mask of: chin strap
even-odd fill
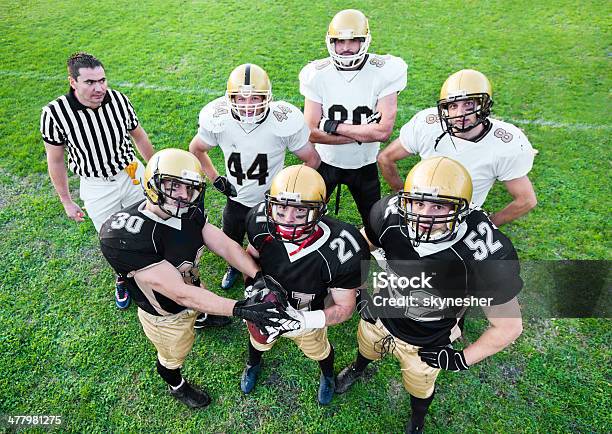
[[[303,249],[311,245],[323,235],[323,231],[318,225],[316,229],[309,237],[308,237],[303,241],[299,244],[298,249],[290,253],[290,257],[296,254],[302,250]]]

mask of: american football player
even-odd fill
[[[478,71],[466,69],[450,75],[442,86],[437,106],[419,112],[401,128],[400,137],[394,141],[379,154],[378,161],[383,177],[396,192],[402,188],[402,181],[399,175],[396,162],[412,154],[418,154],[422,159],[437,156],[450,157],[462,163],[471,174],[474,189],[473,200],[475,206],[482,206],[495,180],[501,180],[514,200],[490,216],[492,222],[498,227],[524,215],[537,204],[536,196],[528,174],[533,164],[534,150],[523,132],[513,125],[490,117],[493,100],[492,86],[486,76]]]
[[[328,29],[326,40],[329,57],[311,62],[302,69],[299,75],[301,93],[304,97],[304,115],[310,130],[310,137],[321,157],[322,162],[318,170],[325,182],[328,197],[338,184],[346,184],[355,201],[364,224],[367,220],[371,206],[380,198],[380,187],[376,158],[381,143],[389,139],[396,119],[398,93],[407,86],[407,65],[401,58],[390,55],[380,55],[368,53],[371,37],[368,21],[365,15],[357,10],[349,9],[338,12],[333,18]]]
[[[157,349],[157,372],[168,384],[171,395],[191,408],[203,407],[211,403],[208,394],[187,382],[181,375],[181,367],[194,342],[193,326],[198,311],[224,315],[233,315],[253,322],[261,327],[279,325],[269,319],[289,318],[281,313],[272,303],[253,304],[246,300],[237,301],[221,297],[205,289],[199,279],[199,260],[206,247],[219,255],[247,275],[259,280],[258,267],[251,257],[238,245],[212,224],[208,223],[203,208],[205,180],[199,161],[189,152],[176,149],[165,149],[153,155],[146,167],[143,180],[146,200],[114,213],[103,225],[100,232],[101,249],[108,262],[125,281],[138,307],[138,316],[146,335]]]
[[[369,254],[368,244],[353,226],[326,216],[326,191],[324,181],[316,171],[304,165],[286,167],[275,176],[265,200],[251,210],[247,216],[248,251],[261,265],[263,274],[270,276],[286,289],[289,306],[286,313],[295,318],[295,323],[288,322],[275,328],[269,328],[272,336],[281,334],[294,341],[308,358],[318,361],[321,371],[317,401],[324,406],[331,401],[334,393],[334,351],[327,338],[327,327],[349,319],[354,309],[356,289],[362,284],[362,264],[366,273]],[[262,353],[272,348],[274,341],[263,344],[256,341],[251,335],[249,343],[249,358],[241,379],[241,388],[244,393],[251,393],[261,368]],[[323,300],[330,294],[330,304],[326,307]]]
[[[269,189],[271,180],[283,167],[287,148],[309,166],[317,169],[321,159],[308,139],[309,131],[301,111],[293,105],[283,101],[273,101],[271,83],[266,72],[256,64],[243,64],[233,70],[228,78],[226,95],[207,104],[200,112],[198,132],[192,140],[189,149],[198,157],[206,174],[220,192],[228,197],[223,213],[223,232],[241,245],[245,234],[244,219],[251,207],[263,200],[265,192]],[[225,161],[225,175],[219,175],[207,153],[215,146],[221,147]],[[226,290],[233,285],[238,274],[237,270],[229,266],[221,282],[221,287]]]
[[[391,275],[410,283],[403,287],[389,284],[390,279],[375,288],[375,296],[362,298],[358,307],[362,317],[357,331],[358,354],[355,362],[341,371],[337,379],[337,393],[344,393],[363,373],[367,365],[388,353],[393,354],[400,362],[404,387],[411,396],[412,417],[407,426],[407,432],[422,432],[425,416],[434,396],[434,385],[440,370],[461,371],[500,351],[512,343],[522,333],[522,320],[516,296],[522,287],[517,256],[511,241],[493,225],[484,212],[469,207],[472,197],[472,183],[469,173],[461,164],[447,157],[435,157],[423,160],[414,166],[408,175],[403,190],[396,195],[390,195],[377,202],[372,209],[369,224],[364,231],[371,246],[383,248],[387,259],[386,275]],[[491,326],[474,342],[462,350],[452,346],[462,333],[463,319],[468,304],[481,307]],[[395,310],[387,306],[376,299],[396,300]]]

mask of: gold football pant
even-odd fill
[[[371,360],[380,360],[386,351],[393,354],[400,363],[404,387],[408,393],[418,398],[424,399],[430,397],[434,391],[435,382],[440,370],[431,367],[421,360],[417,352],[420,348],[393,337],[379,319],[375,325],[360,319],[357,336],[359,351],[363,356]]]
[[[328,357],[331,351],[331,346],[327,337],[327,327],[319,329],[313,329],[297,336],[281,336],[292,340],[298,346],[305,356],[312,360],[319,361],[323,360]],[[274,345],[276,341],[269,344],[261,344],[256,341],[250,336],[250,341],[254,348],[263,352],[270,350]]]
[[[195,339],[194,325],[198,312],[188,309],[177,314],[165,316],[158,316],[152,315],[143,310],[138,307],[138,316],[146,336],[153,344],[157,350],[157,355],[161,365],[169,369],[177,369],[181,367],[186,357],[191,350]]]

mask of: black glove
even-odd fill
[[[253,322],[258,328],[263,329],[267,326],[273,327],[278,325],[278,322],[282,320],[288,320],[293,321],[293,318],[288,315],[283,311],[278,309],[276,304],[272,302],[258,303],[253,303],[252,299],[246,299],[237,301],[233,309],[233,316]]]
[[[370,308],[370,302],[366,298],[362,297],[361,292],[361,288],[357,295],[357,299],[356,310],[359,312],[360,316],[363,320],[372,324],[376,324],[377,316],[373,314]]]
[[[366,124],[376,123],[380,123],[380,122],[382,115],[378,112],[376,112],[366,118]]]
[[[339,124],[343,123],[343,121],[333,120],[331,120],[323,118],[320,122],[319,127],[319,129],[329,134],[333,134],[335,135]]]
[[[465,359],[463,351],[458,351],[449,346],[440,346],[436,347],[422,348],[417,351],[422,361],[434,368],[442,369],[455,372],[465,370],[467,370],[469,367]]]
[[[229,197],[236,197],[237,193],[236,188],[229,181],[225,176],[218,176],[213,182],[213,186],[220,192],[225,195]]]

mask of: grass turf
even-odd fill
[[[343,2],[168,2],[3,2],[0,11],[0,200],[0,330],[0,414],[62,414],[62,431],[195,431],[398,432],[409,417],[409,404],[395,360],[384,360],[368,371],[368,379],[324,409],[316,405],[317,366],[284,340],[266,357],[260,382],[252,395],[243,396],[237,385],[246,355],[246,329],[237,322],[223,330],[208,330],[198,340],[184,370],[186,377],[207,387],[215,401],[208,410],[193,413],[169,397],[154,369],[154,351],[142,333],[134,308],[117,313],[111,300],[112,274],[99,252],[93,225],[68,222],[47,177],[44,149],[38,131],[40,107],[68,89],[64,61],[74,51],[86,49],[104,61],[111,86],[128,94],[156,148],[187,146],[196,129],[198,112],[205,103],[222,94],[228,73],[238,63],[253,62],[265,67],[272,80],[275,97],[301,105],[296,74],[307,61],[326,56],[323,35],[334,12],[350,6]],[[400,95],[396,132],[418,110],[432,105],[445,78],[453,71],[470,66],[489,75],[495,90],[494,116],[519,124],[540,151],[531,174],[540,204],[529,216],[502,229],[513,241],[522,259],[610,259],[610,219],[604,203],[609,196],[610,102],[610,4],[605,2],[443,2],[362,2],[358,6],[369,16],[373,38],[371,52],[398,54],[409,63],[409,88]],[[525,322],[525,331],[514,346],[460,374],[442,373],[427,425],[431,431],[450,432],[607,432],[610,426],[610,323],[608,319],[534,319]],[[339,369],[354,359],[356,318],[330,330]],[[223,262],[209,253],[201,263],[208,287],[216,288],[223,272]],[[212,220],[219,224],[223,198],[211,189],[207,201]],[[359,225],[359,217],[349,195],[344,196],[340,218]],[[498,184],[489,195],[487,209],[496,210],[510,199]],[[474,341],[486,326],[484,320],[467,320],[466,336]],[[408,159],[399,165],[405,174],[416,160]],[[221,168],[221,153],[215,150],[213,160]],[[238,284],[227,294],[240,297]],[[79,181],[70,180],[75,198]]]

